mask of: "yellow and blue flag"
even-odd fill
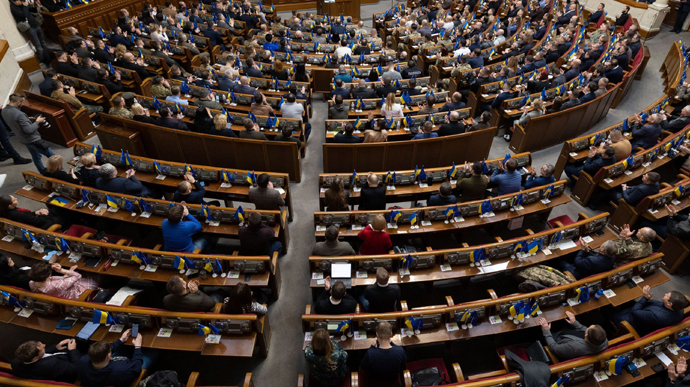
[[[22,308],[24,307],[24,304],[21,302],[15,297],[9,293],[4,291],[1,292],[2,298],[3,298],[5,303],[11,306]]]
[[[417,212],[413,212],[409,217],[410,222],[412,226],[415,226],[418,222],[418,216]]]
[[[627,362],[627,356],[626,358],[620,357],[616,357],[618,358],[614,358],[609,361],[608,371],[612,374],[617,375],[621,375],[623,371],[623,368]]]
[[[451,169],[449,172],[449,176],[452,178],[456,177],[457,175],[457,169],[455,163],[453,162]]]
[[[479,248],[470,252],[470,256],[469,259],[471,263],[482,262],[485,258],[485,252],[483,248]]]
[[[245,214],[243,209],[242,206],[239,206],[236,211],[235,214],[235,218],[239,220],[241,222],[243,222],[245,218],[244,214]]]
[[[586,302],[590,299],[590,294],[589,287],[587,286],[583,286],[583,287],[576,289],[575,292],[577,296],[577,300],[581,303]]]
[[[541,313],[541,311],[538,302],[535,300],[531,308],[530,307],[529,315],[533,317],[535,317]]]
[[[220,331],[219,330],[219,329],[212,324],[208,323],[210,324],[206,325],[199,324],[198,332],[198,336],[202,336],[211,334],[218,335]]]
[[[100,159],[102,155],[102,150],[100,146],[101,145],[92,145],[91,154],[92,152],[95,156],[97,160],[101,160]]]
[[[95,324],[103,324],[110,325],[115,324],[117,323],[113,317],[106,311],[102,311],[97,309],[94,309],[93,320],[91,321]]]
[[[133,164],[128,152],[129,151],[121,150],[120,161],[119,159],[120,164],[124,165],[125,166],[131,167]]]
[[[70,246],[69,242],[62,237],[60,236],[55,236],[54,239],[54,244],[57,250],[59,250],[65,252],[69,250]]]
[[[146,265],[150,264],[150,261],[146,255],[140,251],[136,251],[132,256],[131,260],[141,265]]]
[[[56,196],[49,201],[49,204],[54,205],[61,207],[64,207],[65,205],[69,203],[69,202],[67,199]]]
[[[31,231],[22,229],[22,241],[28,241],[33,244],[35,242],[37,242],[37,240],[34,235]]]
[[[486,200],[482,202],[480,206],[479,211],[480,214],[484,214],[492,212],[493,210],[490,200]]]
[[[347,319],[349,320],[342,321],[339,323],[336,329],[336,332],[343,333],[345,333],[350,329],[351,325],[351,319]]]
[[[543,197],[548,198],[553,194],[554,186],[553,184],[552,184],[545,188],[542,194]]]
[[[116,200],[109,195],[106,195],[106,200],[108,207],[117,209],[118,207]]]
[[[396,221],[397,222],[402,215],[402,213],[396,210],[393,210],[389,213],[388,218],[388,222],[391,223],[394,221]]]
[[[185,256],[179,257],[181,256],[176,255],[173,263],[173,267],[179,270],[182,270],[194,267],[194,263]]]
[[[683,187],[684,186],[680,185],[674,190],[674,194],[679,197],[681,197],[683,194]]]

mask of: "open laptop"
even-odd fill
[[[343,282],[347,289],[351,289],[351,275],[352,277],[351,268],[351,263],[331,263],[331,276],[333,283],[338,280]]]

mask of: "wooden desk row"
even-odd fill
[[[487,158],[497,129],[494,127],[455,135],[419,140],[413,140],[377,143],[338,144],[328,143],[323,143],[323,169],[325,173],[350,173],[354,170],[365,171],[410,170],[417,166],[424,166],[428,168],[446,167],[454,163],[459,166],[466,160],[482,160]]]
[[[206,192],[206,197],[224,199],[227,206],[233,207],[232,201],[249,202],[248,195],[249,189],[253,186],[247,180],[247,176],[252,173],[258,176],[265,172],[255,171],[217,168],[203,165],[190,165],[196,173],[196,178],[204,183],[204,188]],[[117,167],[133,169],[137,171],[137,179],[144,183],[157,186],[168,193],[176,191],[178,184],[184,181],[183,177],[185,164],[165,161],[157,161],[161,168],[161,174],[166,178],[160,180],[153,164],[154,160],[142,156],[130,155],[132,166],[127,166],[121,163],[121,152],[106,150],[101,150],[101,156],[99,163],[110,163]],[[282,189],[281,196],[285,200],[289,213],[289,220],[292,221],[293,211],[292,198],[288,174],[267,172],[275,189]],[[77,142],[73,148],[75,158],[69,162],[73,165],[79,165],[79,157],[93,151],[93,145]],[[224,171],[231,181],[225,184],[222,177]],[[126,170],[118,175],[125,177]]]
[[[365,350],[375,343],[375,327],[379,321],[389,321],[393,327],[394,335],[391,340],[398,346],[407,346],[473,338],[510,332],[539,326],[535,305],[538,305],[539,316],[551,322],[565,319],[567,311],[579,315],[607,306],[617,306],[642,296],[642,287],[648,285],[653,287],[670,280],[659,268],[661,264],[661,253],[648,257],[621,267],[565,285],[553,287],[530,293],[516,294],[499,298],[489,289],[490,298],[455,305],[449,298],[447,306],[423,307],[407,311],[403,305],[403,311],[388,313],[360,313],[341,315],[312,315],[310,305],[302,318],[303,330],[305,334],[304,348],[308,345],[313,331],[319,328],[327,329],[345,350]],[[416,335],[405,323],[411,318],[421,324]],[[349,322],[349,328],[344,333],[337,330],[342,321]],[[612,297],[602,296],[598,299],[593,296],[600,290],[606,290]],[[522,321],[515,321],[522,306],[525,317]],[[589,292],[589,297],[578,299],[578,291]],[[634,276],[638,283],[631,288],[627,284]],[[530,316],[531,310],[535,310],[535,316]],[[466,311],[473,315],[466,317]],[[338,336],[345,335],[345,341]]]
[[[356,109],[357,99],[344,99],[343,103],[350,106],[350,110],[348,116],[352,119],[360,118],[366,120],[366,117],[371,113],[376,117],[383,117],[381,110],[383,106],[382,101],[385,99],[377,98],[369,99],[360,100],[362,107],[361,109]],[[410,98],[410,102],[402,105],[403,114],[407,115],[416,116],[421,109],[420,105],[426,101],[426,94],[420,94]],[[447,92],[443,92],[435,98],[437,102],[432,106],[436,109],[439,109],[445,105],[445,99],[449,94]],[[449,112],[437,112],[432,115],[435,121],[437,117],[442,118],[437,122],[443,122],[443,118]],[[462,115],[466,117],[470,116],[470,109],[457,109],[463,112]],[[335,104],[333,100],[329,100],[328,103],[329,108]],[[401,97],[396,99],[395,103],[400,104]],[[329,113],[329,121],[337,121],[331,118]],[[430,116],[426,115],[427,119]]]
[[[138,323],[143,339],[142,347],[171,350],[200,352],[204,356],[225,356],[252,357],[255,345],[259,345],[261,357],[267,357],[271,334],[267,316],[258,317],[254,314],[230,315],[219,313],[218,303],[214,313],[195,313],[171,312],[159,309],[135,306],[114,306],[105,304],[72,300],[40,294],[6,286],[0,286],[0,290],[9,294],[24,307],[17,308],[4,298],[0,310],[0,322],[16,325],[40,331],[73,337],[77,335],[88,322],[93,321],[96,310],[108,313],[116,323],[109,326],[101,323],[89,339],[94,341],[105,340],[112,342],[118,339],[122,331]],[[200,325],[208,326],[210,324],[219,329],[220,342],[216,344],[206,342],[207,336],[198,334]],[[57,325],[64,318],[76,319],[76,323],[69,329],[56,329]],[[29,316],[25,317],[23,311],[33,311]],[[117,323],[123,327],[116,327]]]
[[[102,275],[110,275],[127,278],[136,278],[149,281],[166,282],[175,274],[191,280],[196,277],[201,285],[218,286],[234,286],[242,282],[254,287],[270,287],[277,298],[279,295],[281,279],[277,255],[252,257],[235,255],[187,254],[161,251],[158,246],[151,248],[129,246],[127,239],[122,239],[116,243],[106,243],[90,239],[92,235],[86,234],[78,237],[68,236],[58,231],[44,230],[20,223],[0,218],[0,227],[5,237],[0,244],[4,253],[14,256],[42,261],[47,260],[48,252],[53,250],[59,252],[55,240],[65,239],[69,248],[67,252],[53,255],[51,260],[66,267],[77,265],[79,270]],[[175,265],[177,255],[185,261],[183,273]],[[29,235],[25,231],[32,234],[38,247],[33,250]],[[207,267],[209,261],[213,267]]]
[[[544,220],[555,206],[570,202],[570,198],[563,194],[567,181],[560,181],[555,183],[509,194],[486,199],[434,207],[416,207],[403,209],[368,211],[322,211],[313,213],[317,239],[325,238],[325,230],[333,224],[340,229],[339,236],[344,237],[356,238],[360,230],[370,224],[376,215],[382,215],[387,219],[388,225],[387,231],[392,237],[396,236],[408,238],[412,235],[446,232],[454,232],[474,227],[485,227],[500,222],[507,221],[533,214],[545,212]],[[411,228],[411,217],[416,217],[417,228]],[[399,220],[393,220],[399,215]]]
[[[417,184],[418,179],[414,176],[415,170],[399,170],[374,172],[384,184],[387,173],[395,173],[394,190],[386,190],[386,196],[387,202],[397,202],[407,200],[414,202],[427,199],[434,193],[438,191],[438,187],[434,184],[426,186]],[[319,207],[322,212],[325,208],[325,191],[332,185],[335,178],[340,177],[343,181],[343,185],[350,193],[348,201],[351,205],[359,203],[359,190],[355,190],[352,183],[352,173],[320,173],[319,178],[320,193],[319,198]],[[444,167],[430,168],[425,168],[426,178],[432,177],[434,183],[447,182],[453,167],[449,165]],[[531,153],[527,152],[510,156],[517,161],[518,170],[525,178],[532,164]],[[505,157],[481,161],[487,166],[482,174],[489,176],[498,168],[499,162],[505,161]],[[457,178],[470,177],[472,173],[464,171],[464,161],[456,165],[457,173]],[[366,182],[368,175],[363,172],[356,176],[355,186],[362,187]],[[455,178],[450,178],[451,185],[456,184]],[[475,162],[469,162],[470,166]]]
[[[166,200],[143,198],[99,190],[46,177],[31,171],[24,171],[23,176],[28,185],[16,191],[17,195],[75,212],[80,215],[96,216],[102,219],[106,219],[149,227],[160,228],[164,219],[166,219],[168,210],[174,203]],[[248,217],[250,213],[260,213],[263,221],[273,229],[276,237],[284,244],[284,252],[287,252],[287,234],[285,230],[287,226],[287,215],[285,211],[251,210],[241,210],[232,208],[187,204],[189,214],[202,220],[202,233],[220,237],[237,238],[241,223],[245,224],[239,217]],[[88,199],[88,203],[83,202],[85,195]]]
[[[155,159],[198,165],[206,165],[224,168],[246,170],[255,170],[288,174],[291,180],[297,182],[301,181],[301,169],[297,144],[292,142],[285,142],[241,139],[190,132],[167,128],[101,113],[102,123],[97,129],[97,134],[104,149],[123,150],[129,151],[130,155],[138,155]]]
[[[310,285],[314,293],[324,285],[320,279],[330,274],[332,265],[338,263],[350,263],[352,267],[352,287],[371,285],[375,282],[375,275],[371,275],[379,267],[383,267],[390,271],[390,283],[399,284],[422,282],[461,278],[500,273],[509,270],[522,268],[565,256],[579,250],[577,237],[589,239],[588,243],[592,248],[596,248],[608,240],[616,239],[616,235],[605,227],[609,216],[606,212],[590,218],[581,213],[579,220],[572,224],[536,233],[526,229],[528,235],[504,241],[498,237],[495,243],[470,246],[466,244],[461,248],[423,251],[412,253],[377,255],[364,255],[333,257],[310,256],[309,260],[312,276]],[[559,248],[551,246],[558,234],[561,238],[559,244],[574,240],[576,246]],[[410,274],[399,270],[409,268]]]
[[[661,142],[653,147],[631,156],[626,160],[621,160],[609,166],[603,167],[593,177],[584,171],[581,172],[572,191],[571,197],[583,206],[587,203],[596,189],[609,190],[641,177],[648,172],[652,171],[672,160],[671,154],[678,152],[677,147],[683,144],[687,144],[688,139],[690,139],[690,125],[681,131],[675,134],[670,134]],[[628,162],[632,156],[632,163]]]
[[[630,140],[630,121],[634,115],[625,120],[601,130],[581,136],[565,141],[557,162],[555,166],[554,176],[560,177],[566,165],[571,165],[586,158],[590,147],[610,138],[611,131],[618,130],[622,132],[626,139]],[[667,104],[671,100],[665,95],[638,113],[641,116],[649,116],[662,110],[670,114],[674,109]]]

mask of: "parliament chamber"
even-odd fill
[[[316,1],[15,0],[0,10],[16,23],[0,30],[0,77],[7,86],[0,93],[0,163],[0,188],[0,385],[23,387],[296,386],[637,387],[690,386],[686,361],[690,347],[690,221],[690,57],[685,5],[665,1],[492,0]]]

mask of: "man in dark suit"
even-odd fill
[[[93,67],[92,60],[87,57],[81,59],[81,64],[78,68],[79,73],[78,78],[91,82],[95,82],[98,77],[97,74],[97,69]]]
[[[562,271],[568,271],[578,280],[592,275],[597,274],[613,269],[615,260],[615,256],[618,251],[617,247],[613,241],[606,241],[600,246],[598,252],[593,251],[581,237],[580,239],[580,250],[574,260],[570,262],[564,259],[559,263],[557,263],[557,268]]]
[[[115,48],[109,47],[110,50],[106,50],[106,46],[104,40],[98,39],[95,44],[96,47],[94,51],[94,59],[103,64],[108,63],[112,63],[114,60],[114,54],[108,51],[113,50],[113,53]]]
[[[254,58],[247,58],[246,61],[246,66],[248,66],[244,68],[244,74],[249,77],[261,78],[265,77],[264,76],[259,67],[255,63],[253,59]]]
[[[109,40],[113,47],[115,47],[119,44],[122,44],[128,48],[130,48],[133,44],[132,40],[127,38],[123,33],[120,26],[116,26],[114,30],[110,35]]]
[[[411,60],[409,61],[408,62],[408,67],[401,72],[402,78],[405,79],[410,79],[413,77],[418,78],[423,76],[423,74],[422,70],[417,67],[417,63],[415,60]]]
[[[679,323],[683,320],[684,310],[688,305],[686,297],[680,292],[675,290],[665,294],[661,301],[652,300],[652,295],[650,287],[648,285],[643,288],[643,297],[638,300],[632,307],[624,310],[614,315],[612,320],[617,324],[623,321],[628,321],[640,336],[646,335],[656,330],[675,325]]]
[[[683,25],[687,16],[690,11],[690,1],[686,0],[682,0],[679,7],[676,20],[672,32],[679,33],[682,31]]]
[[[466,128],[464,123],[460,122],[459,117],[459,113],[455,111],[451,112],[449,118],[447,115],[446,118],[447,122],[443,124],[439,127],[438,134],[439,137],[457,134],[461,134],[465,132]]]
[[[546,61],[548,64],[555,63],[561,55],[559,53],[556,45],[552,43],[550,43],[545,57]]]
[[[240,76],[240,84],[236,86],[234,90],[232,91],[235,93],[253,95],[256,91],[255,87],[249,86],[249,81],[247,77],[246,76],[242,76],[241,78]]]
[[[169,108],[163,108],[159,110],[160,117],[156,121],[157,125],[170,128],[188,131],[189,130],[186,124],[182,120],[182,113],[179,113],[178,118],[176,119],[172,117],[172,113]]]
[[[371,49],[368,47],[368,43],[366,39],[362,39],[360,43],[356,46],[353,52],[354,55],[358,56],[364,53],[365,55],[369,55],[371,53]]]
[[[49,380],[68,383],[73,383],[77,377],[77,364],[81,355],[76,348],[76,341],[73,339],[64,339],[57,344],[49,348],[39,341],[29,341],[22,344],[15,350],[15,359],[12,360],[11,365],[13,374],[22,378],[42,380]]]
[[[352,89],[351,94],[353,98],[372,99],[377,98],[376,92],[372,88],[367,87],[365,79],[360,79],[356,88]]]
[[[546,22],[542,19],[540,22],[539,27],[535,33],[534,32],[533,39],[534,39],[538,41],[542,39],[544,36],[546,32],[547,26],[546,27]]]
[[[578,59],[573,59],[571,62],[571,66],[569,70],[566,71],[564,75],[566,79],[567,83],[568,82],[577,77],[580,73],[579,69],[582,62]]]
[[[46,71],[45,78],[39,85],[40,94],[49,97],[51,96],[53,90],[52,85],[52,81],[58,79],[57,74],[55,70],[50,68]]]
[[[393,86],[391,80],[388,76],[383,76],[382,81],[383,85],[376,88],[376,95],[378,98],[382,98],[386,97],[389,93],[396,93],[397,89]]]
[[[621,82],[623,78],[623,71],[622,67],[618,65],[618,60],[614,58],[615,59],[611,59],[610,63],[606,65],[604,76],[608,78],[609,82],[617,84]]]
[[[604,3],[600,3],[597,8],[597,11],[591,14],[588,20],[588,23],[597,23],[603,14],[604,12],[605,5]]]
[[[411,96],[414,96],[419,95],[422,93],[421,89],[417,89],[417,84],[416,79],[410,79],[407,86],[400,89],[401,93],[407,93]]]
[[[659,183],[660,175],[656,172],[648,172],[642,176],[642,184],[632,187],[628,187],[626,183],[621,185],[622,192],[614,191],[616,203],[622,198],[625,199],[626,203],[634,207],[642,201],[645,197],[659,193],[660,187]]]
[[[212,22],[208,21],[206,25],[206,29],[202,32],[205,37],[209,38],[210,43],[211,47],[215,47],[223,42],[221,35],[217,32],[217,27],[214,27]]]
[[[384,210],[386,206],[386,187],[381,184],[377,175],[370,172],[365,186],[361,188],[359,210]]]
[[[662,129],[671,131],[677,133],[688,125],[690,125],[690,104],[682,109],[679,117],[669,120],[670,115],[663,113],[661,113],[664,117],[660,124]]]
[[[343,97],[343,99],[350,99],[350,89],[344,87],[343,88],[344,84],[342,79],[336,79],[335,82],[335,86],[336,86],[335,90],[333,90],[331,94],[334,95],[339,95]]]
[[[150,76],[147,70],[141,65],[136,62],[134,55],[130,51],[124,55],[124,60],[120,67],[130,70],[135,71],[139,76],[142,81]]]
[[[475,50],[470,53],[469,58],[467,62],[473,69],[476,68],[480,68],[484,66],[484,59],[481,55],[481,50],[480,48],[476,48]]]
[[[77,66],[77,58],[76,54],[71,55],[73,56],[68,56],[66,52],[62,51],[58,51],[56,54],[57,61],[56,68],[57,73],[67,75],[73,77],[79,77],[79,70]]]
[[[364,311],[371,313],[386,313],[395,312],[401,296],[399,286],[389,284],[389,273],[385,268],[379,267],[376,271],[376,283],[372,285],[367,286],[364,294],[359,299]]]
[[[118,171],[112,164],[106,163],[99,168],[99,177],[96,181],[96,188],[105,191],[143,197],[151,197],[155,194],[146,187],[134,176],[135,172],[133,169],[128,170],[125,177],[117,177]]]
[[[446,102],[439,110],[441,112],[448,111],[452,111],[465,108],[466,104],[461,101],[462,96],[459,92],[455,92],[452,96],[452,99],[447,97]]]
[[[511,87],[508,82],[504,82],[504,84],[501,92],[494,100],[491,105],[491,108],[498,109],[500,108],[503,102],[504,101],[509,99],[514,98],[514,94],[511,91]]]
[[[537,68],[535,64],[534,63],[534,56],[530,55],[526,55],[528,56],[525,56],[525,64],[517,71],[516,75],[525,74],[523,73],[528,73],[535,70]]]
[[[578,165],[570,165],[565,167],[564,171],[569,178],[574,182],[573,177],[578,177],[581,171],[587,172],[590,176],[594,176],[601,168],[614,164],[616,161],[615,154],[615,150],[612,146],[607,146],[604,151],[603,155],[598,154],[596,147],[590,148],[587,159],[585,160],[584,165],[576,166]]]
[[[336,281],[331,288],[331,278],[329,276],[325,278],[325,284],[324,291],[319,296],[314,306],[314,313],[319,314],[336,315],[341,314],[354,313],[356,308],[357,302],[353,297],[347,294],[345,286],[342,281]]]
[[[97,77],[96,82],[104,85],[111,95],[111,96],[117,93],[122,91],[121,76],[119,71],[117,71],[112,75],[112,79],[108,77],[108,73],[106,69],[102,68],[97,70]]]
[[[343,23],[339,20],[341,19],[336,19],[335,23],[331,27],[331,34],[334,34],[341,35],[346,32],[346,27],[341,24]]]
[[[583,104],[590,101],[594,100],[596,98],[596,94],[594,93],[598,88],[598,86],[596,82],[590,81],[583,89],[583,96],[579,98],[580,103]]]
[[[587,327],[578,322],[572,312],[566,311],[567,321],[571,327],[551,333],[551,324],[544,318],[539,318],[539,324],[541,325],[545,341],[551,351],[560,361],[572,359],[579,357],[593,355],[602,352],[607,349],[608,343],[604,329],[598,325],[592,325]]]
[[[654,114],[649,117],[647,125],[643,125],[638,116],[638,122],[632,126],[632,140],[631,142],[633,151],[637,147],[641,147],[645,149],[648,149],[657,144],[658,138],[662,131],[660,123],[662,119],[660,114]]]
[[[576,10],[577,6],[575,3],[571,3],[567,12],[565,13],[558,12],[557,15],[557,22],[556,26],[557,28],[565,24],[566,25],[569,23],[571,18],[576,14]]]

